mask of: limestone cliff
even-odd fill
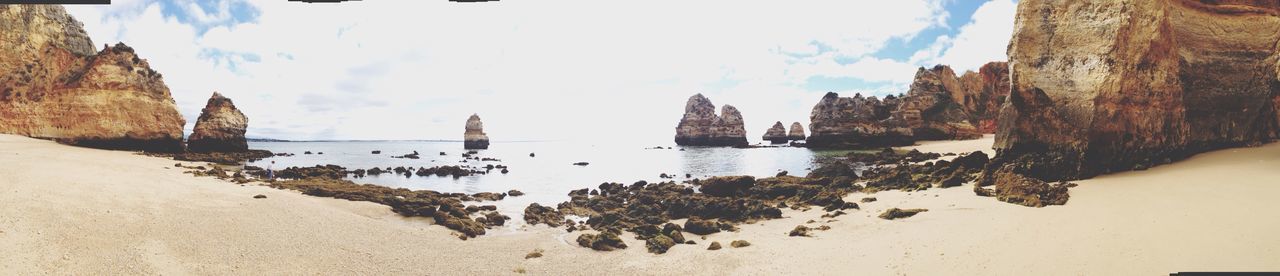
[[[762,137],[763,140],[769,141],[774,144],[779,144],[786,143],[788,140],[787,132],[783,124],[778,120],[773,126],[768,129]]]
[[[1072,1],[1022,0],[1018,5],[1014,36],[1009,47],[1011,92],[999,115],[995,148],[999,151],[997,160],[1012,167],[1010,171],[1045,180],[1079,179],[1109,172],[1143,168],[1165,163],[1211,149],[1249,145],[1274,140],[1280,131],[1277,109],[1280,96],[1280,1],[1214,0],[1090,0]]]
[[[192,152],[241,152],[249,150],[245,136],[248,120],[246,116],[238,110],[230,99],[215,91],[208,101],[196,123],[187,143],[188,150]]]
[[[675,140],[678,145],[695,146],[744,146],[748,144],[745,134],[745,127],[741,114],[735,107],[728,105],[723,106],[720,115],[715,114],[715,106],[705,97],[699,93],[690,97],[686,104],[685,113],[677,126]]]
[[[801,140],[805,140],[806,136],[805,134],[804,127],[798,122],[793,122],[790,127],[790,129],[787,135],[787,139],[791,141]]]
[[[468,119],[465,126],[464,139],[464,149],[487,149],[489,145],[489,139],[483,131],[483,124],[477,114],[473,114]]]
[[[116,149],[136,149],[152,151],[181,151],[184,120],[179,113],[167,87],[159,74],[150,68],[146,60],[139,58],[130,47],[121,44],[106,46],[95,54],[93,45],[79,24],[58,5],[0,5],[0,132],[52,139],[69,144]]]

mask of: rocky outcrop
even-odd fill
[[[196,123],[194,129],[187,142],[188,150],[192,152],[241,152],[249,150],[245,136],[248,120],[246,116],[238,110],[230,99],[215,91],[208,101]]]
[[[464,149],[487,149],[489,145],[489,139],[483,131],[483,125],[477,114],[473,114],[469,118],[466,123],[464,135]]]
[[[790,129],[787,135],[787,140],[794,141],[805,140],[806,136],[805,134],[804,127],[798,122],[793,122],[790,127]]]
[[[685,113],[676,129],[675,141],[678,145],[691,146],[744,146],[748,145],[745,133],[745,128],[741,114],[736,108],[730,105],[724,105],[719,116],[715,112],[715,105],[700,93],[689,98],[686,105]]]
[[[918,140],[973,139],[994,131],[995,109],[1008,93],[1007,63],[993,62],[985,65],[977,72],[967,72],[959,78],[949,66],[941,65],[929,69],[919,68],[908,92],[900,97],[888,96],[882,102],[874,97],[864,98],[859,94],[851,98],[842,98],[834,93],[828,93],[813,109],[807,145],[811,147],[863,148],[908,145]]]
[[[788,142],[788,136],[785,128],[782,123],[778,120],[772,127],[768,129],[762,137],[763,140],[769,141],[774,144],[780,144]]]
[[[841,97],[836,93],[828,91],[811,112],[810,135],[806,140],[806,145],[810,147],[828,148],[863,148],[910,145],[914,142],[910,130],[899,124],[887,122],[901,103],[897,97],[890,95],[882,101],[874,96],[864,98],[860,93],[852,97]]]
[[[114,149],[129,149],[153,151],[181,151],[184,120],[178,112],[169,91],[160,74],[150,68],[146,60],[139,58],[130,47],[121,44],[106,46],[95,54],[93,45],[78,22],[57,5],[0,5],[0,58],[0,132],[55,140],[69,144]]]
[[[1067,1],[1023,0],[1018,5],[1015,33],[1009,46],[1011,94],[999,113],[995,147],[999,153],[989,172],[1007,166],[1010,171],[1046,181],[1087,178],[1103,173],[1143,168],[1182,159],[1196,153],[1218,148],[1251,145],[1273,140],[1280,135],[1278,106],[1280,97],[1280,1],[1165,0],[1153,1]],[[987,178],[998,179],[992,172]]]

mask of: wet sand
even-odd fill
[[[973,195],[970,186],[908,193],[895,191],[849,195],[850,202],[870,195],[879,199],[830,222],[820,219],[821,210],[784,212],[786,218],[741,226],[741,232],[708,235],[705,240],[686,233],[698,245],[678,245],[662,256],[645,252],[643,242],[627,238],[629,250],[599,253],[571,243],[577,234],[541,226],[504,230],[466,241],[457,240],[449,230],[420,219],[404,218],[377,204],[307,196],[295,192],[194,177],[173,166],[175,161],[123,152],[80,148],[17,136],[0,135],[0,222],[0,270],[6,274],[418,274],[446,275],[507,274],[681,274],[1162,274],[1179,271],[1280,271],[1280,200],[1280,142],[1253,148],[1220,150],[1145,171],[1114,174],[1079,182],[1066,206],[1028,208]],[[922,151],[967,152],[990,147],[990,139],[931,143],[918,146]],[[891,221],[875,218],[882,210],[894,207],[930,209],[913,217]],[[814,237],[787,237],[788,230],[811,219],[819,220],[809,226],[830,225],[831,230],[814,232]],[[728,242],[740,239],[751,241],[751,247],[729,248]],[[541,248],[544,258],[524,259],[526,252]],[[727,245],[719,251],[704,250],[711,240]]]

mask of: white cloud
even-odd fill
[[[702,92],[718,104],[733,104],[745,113],[749,135],[755,139],[775,121],[807,123],[809,110],[824,91],[806,91],[800,87],[813,76],[850,77],[897,86],[909,83],[918,62],[883,59],[871,55],[892,40],[909,40],[928,28],[942,27],[948,15],[938,0],[877,1],[872,5],[843,1],[794,3],[742,1],[509,1],[463,5],[445,1],[369,1],[321,5],[281,1],[248,2],[260,12],[255,21],[230,20],[226,1],[209,11],[189,3],[180,6],[199,27],[163,15],[155,2],[117,0],[111,7],[69,7],[97,43],[127,42],[163,74],[190,126],[210,93],[216,90],[230,97],[250,118],[250,135],[290,139],[459,139],[466,116],[479,112],[491,137],[500,140],[581,138],[630,139],[652,143],[670,141],[688,95]],[[982,18],[962,28],[952,48],[935,56],[944,61],[971,49],[957,48],[985,38],[969,34],[999,20]],[[985,16],[1000,16],[990,2],[978,11]],[[846,65],[835,62],[836,56],[855,61]]]
[[[944,36],[937,39],[933,45],[916,53],[911,58],[912,63],[927,64],[948,64],[959,73],[968,70],[976,70],[982,65],[991,61],[1007,61],[1007,46],[1013,32],[1017,4],[1010,0],[993,0],[982,5],[975,11],[971,22],[960,28],[959,33],[954,37]]]

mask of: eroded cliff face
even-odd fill
[[[232,101],[215,91],[208,101],[196,123],[187,143],[188,150],[192,152],[242,152],[248,150],[247,141],[245,137],[248,121],[247,117],[237,109]]]
[[[473,114],[468,119],[465,126],[464,137],[464,149],[487,149],[489,145],[489,139],[483,130],[483,124],[477,114]]]
[[[811,147],[860,148],[909,145],[918,140],[974,139],[995,130],[995,112],[1008,93],[1008,75],[1007,64],[1003,62],[993,62],[985,65],[977,72],[968,72],[958,77],[950,67],[943,65],[918,70],[907,94],[900,97],[891,96],[882,101],[875,98],[863,98],[860,94],[850,98],[842,98],[834,93],[828,93],[815,107],[811,115],[810,134],[806,143]]]
[[[686,104],[685,113],[676,128],[675,142],[679,145],[692,146],[746,146],[748,143],[746,139],[744,122],[740,113],[736,108],[730,105],[724,105],[719,116],[715,112],[715,106],[706,97],[699,93],[690,97]]]
[[[181,151],[184,120],[179,113],[167,87],[159,74],[150,68],[146,60],[139,58],[132,49],[122,44],[107,46],[95,54],[93,45],[79,24],[58,5],[0,5],[0,117],[0,132],[52,139],[69,144],[114,149],[129,149],[155,151]]]
[[[1278,138],[1277,107],[1280,103],[1280,1],[1138,0],[1095,0],[1067,1],[1023,0],[1018,6],[1015,31],[1009,50],[1012,92],[999,115],[995,148],[1000,152],[996,160],[1015,168],[1010,171],[1049,181],[1085,178],[1109,172],[1143,168],[1169,162],[1211,149],[1256,144]]]

